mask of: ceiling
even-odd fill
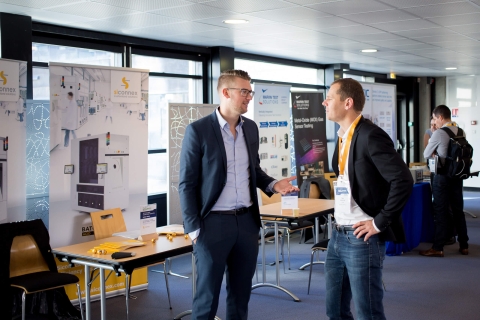
[[[351,69],[382,73],[392,72],[402,76],[439,76],[480,74],[480,0],[463,1],[441,0],[188,0],[0,0],[0,12],[32,16],[33,21],[158,40],[209,47],[214,46],[232,47],[237,51],[322,64],[349,63]],[[227,19],[247,19],[249,24],[227,25],[222,22]],[[378,49],[377,53],[362,53],[360,49]],[[456,70],[445,70],[446,67],[456,67]]]

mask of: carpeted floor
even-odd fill
[[[471,320],[480,319],[480,199],[480,192],[465,192],[465,209],[479,216],[476,220],[466,214],[467,225],[470,239],[470,256],[463,256],[458,253],[458,244],[445,247],[445,258],[422,257],[417,254],[419,250],[428,249],[432,244],[424,243],[412,251],[401,256],[387,257],[384,264],[384,281],[386,288],[384,303],[387,319],[394,320],[413,320],[417,319],[428,320]],[[309,260],[311,244],[298,244],[298,236],[292,240],[291,269],[284,274],[281,264],[280,284],[301,298],[301,302],[296,303],[286,294],[274,288],[258,288],[253,291],[249,308],[249,319],[273,320],[278,319],[326,319],[325,310],[325,289],[323,265],[313,266],[311,294],[307,296],[308,268],[302,271],[297,268]],[[133,293],[138,298],[130,301],[130,319],[171,319],[181,312],[191,308],[191,280],[170,276],[169,278],[173,310],[169,310],[163,275],[149,271],[149,289]],[[121,296],[107,299],[107,319],[125,319],[125,298]],[[191,256],[187,255],[173,260],[172,271],[191,276]],[[225,286],[223,286],[217,316],[225,320]],[[100,319],[100,302],[92,302],[93,319]],[[267,281],[273,283],[275,279],[275,266],[267,266]],[[273,244],[267,244],[267,261],[274,261]],[[261,266],[259,266],[259,278],[261,275]]]

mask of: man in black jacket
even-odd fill
[[[362,319],[385,319],[383,305],[382,270],[385,253],[385,240],[403,242],[405,237],[401,215],[404,206],[408,200],[413,186],[413,180],[408,168],[394,148],[391,138],[380,128],[361,116],[365,101],[362,85],[353,79],[340,79],[333,82],[324,103],[327,118],[341,125],[338,132],[339,140],[332,159],[332,166],[339,179],[334,183],[335,201],[335,223],[328,247],[325,265],[327,316],[331,319],[354,319],[350,310],[350,303],[353,298],[358,317]]]

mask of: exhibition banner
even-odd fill
[[[49,67],[50,89],[50,177],[49,198],[50,202],[49,221],[50,242],[53,248],[95,240],[94,231],[89,212],[120,208],[127,226],[135,226],[139,229],[139,208],[147,202],[148,132],[146,110],[141,100],[148,101],[149,70],[50,63]],[[115,102],[112,81],[121,83],[124,76],[128,86],[127,90],[134,89],[139,98],[137,103]],[[111,285],[112,290],[122,289],[124,280],[115,276],[117,282],[121,279],[122,285]],[[77,272],[68,270],[64,272]]]
[[[397,142],[396,123],[396,85],[369,83],[360,82],[364,90],[366,100],[365,101],[365,105],[362,114],[365,118],[370,120],[385,131],[389,135],[396,146]]]
[[[169,135],[168,164],[168,172],[167,183],[168,187],[167,202],[167,224],[182,224],[183,220],[178,190],[180,167],[180,157],[185,130],[187,126],[197,120],[209,115],[214,112],[218,105],[208,104],[168,103],[169,123],[168,121]]]
[[[255,93],[253,107],[253,120],[257,123],[259,130],[259,149],[260,165],[263,171],[272,177],[278,180],[290,176],[291,170],[289,135],[290,133],[290,111],[289,104],[290,86],[275,85],[259,83],[254,84]]]
[[[27,62],[2,59],[0,60],[0,223],[12,222],[26,219],[26,134],[25,118],[27,87]]]
[[[325,117],[326,119],[325,109],[322,105],[323,99],[323,93],[315,92],[309,92],[303,93],[295,92],[291,94],[292,100],[292,115],[294,130],[294,142],[297,178],[298,188],[305,179],[324,175],[324,169],[328,164],[328,159]]]

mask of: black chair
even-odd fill
[[[329,239],[324,239],[313,245],[312,248],[310,266],[309,276],[308,285],[308,290],[307,294],[309,294],[310,288],[312,271],[314,263],[315,264],[323,264],[326,262],[324,261],[313,261],[314,254],[320,251],[324,252],[325,251],[327,250]]]
[[[4,270],[8,262],[9,270],[9,283],[10,287],[17,288],[23,291],[21,299],[22,303],[22,319],[25,319],[26,313],[26,296],[32,294],[44,291],[52,291],[75,283],[77,287],[81,318],[83,319],[83,312],[81,300],[81,295],[78,277],[67,273],[58,273],[50,247],[48,231],[41,220],[32,220],[5,224],[0,228],[1,238],[5,241],[2,245],[3,253],[6,253],[6,248],[10,247],[10,253],[8,258],[4,258],[2,265],[2,276],[6,276]],[[60,312],[64,315],[68,315],[70,319],[78,319],[78,312],[71,304],[64,290],[58,293],[53,295],[54,299],[47,299],[39,303],[48,303],[46,310],[50,317]]]

